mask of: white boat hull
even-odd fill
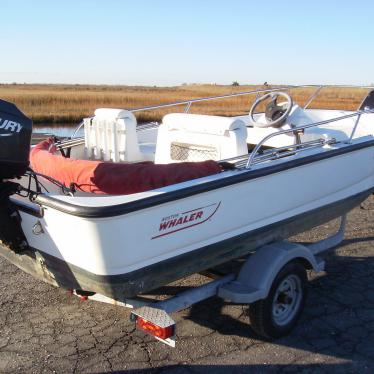
[[[310,155],[311,161],[307,163],[307,157],[281,162],[267,170],[263,167],[256,170],[227,172],[227,185],[152,205],[122,214],[118,213],[101,217],[90,217],[90,208],[76,210],[46,201],[39,201],[44,207],[43,217],[37,217],[21,211],[23,230],[31,247],[37,250],[43,262],[47,262],[43,277],[47,277],[51,283],[70,288],[78,288],[101,293],[113,297],[130,297],[157,287],[187,275],[247,254],[266,243],[281,239],[316,226],[347,212],[369,195],[374,187],[374,148],[370,141],[364,146],[355,147],[351,145],[331,155],[331,149],[323,155]],[[32,228],[39,221],[44,232],[36,236]]]

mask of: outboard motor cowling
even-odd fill
[[[0,245],[5,245],[16,252],[19,252],[27,248],[27,242],[21,227],[21,218],[13,203],[9,197],[19,190],[19,184],[12,181],[7,181],[7,179],[13,179],[17,177],[21,177],[26,171],[29,165],[29,158],[32,128],[32,121],[21,112],[14,104],[0,100]]]
[[[4,100],[0,100],[0,184],[2,179],[10,179],[21,176],[24,174],[29,164],[29,158],[31,138],[32,128],[32,121],[26,116],[13,104]]]

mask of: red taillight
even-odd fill
[[[161,339],[167,339],[173,336],[174,334],[174,325],[163,327],[158,326],[153,323],[146,320],[141,317],[137,316],[136,323],[139,328],[148,333],[152,335]]]

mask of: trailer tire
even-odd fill
[[[287,335],[293,328],[296,324],[303,310],[305,304],[307,289],[307,276],[305,268],[299,261],[291,261],[284,266],[278,273],[273,282],[268,295],[265,299],[259,300],[249,305],[249,316],[252,329],[259,335],[268,339],[278,338]]]

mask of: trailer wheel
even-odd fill
[[[250,304],[249,311],[251,326],[255,332],[259,335],[269,339],[282,337],[288,334],[296,324],[304,307],[305,303],[307,288],[307,278],[306,271],[303,265],[295,260],[285,265],[278,273],[273,282],[267,298],[258,301]]]

